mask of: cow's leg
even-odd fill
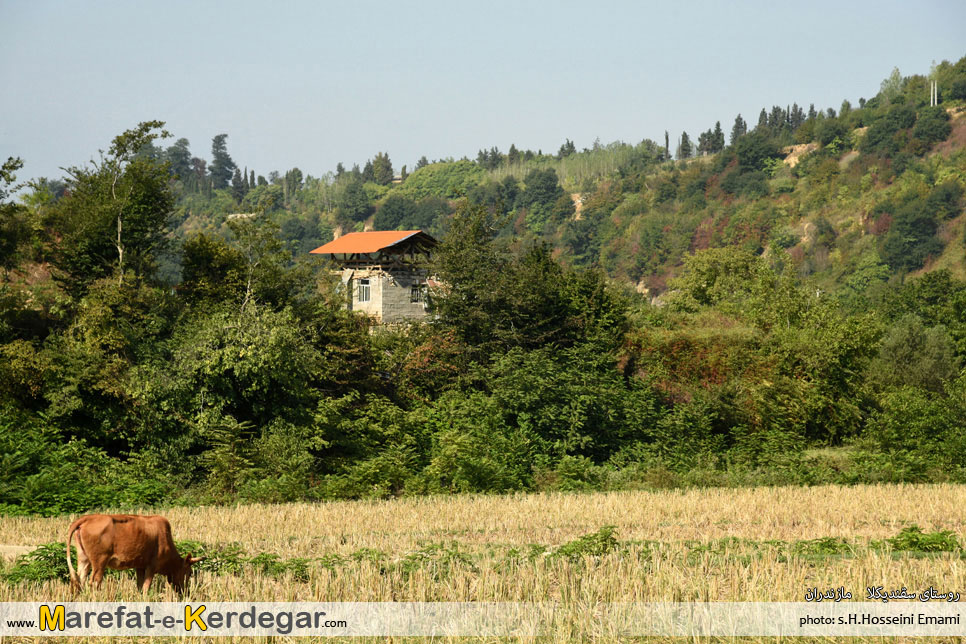
[[[154,571],[150,566],[144,569],[144,575],[143,579],[139,582],[142,593],[146,594],[150,588],[153,581]]]
[[[103,564],[99,566],[95,563],[92,567],[92,574],[91,583],[95,588],[99,589],[105,572],[105,567]]]
[[[78,569],[77,573],[78,579],[78,590],[83,589],[86,582],[86,579],[91,569],[90,561],[82,549],[78,548],[77,550],[78,554]]]
[[[145,568],[136,568],[136,583],[138,588],[140,589],[143,587],[145,576]]]

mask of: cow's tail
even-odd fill
[[[80,580],[72,564],[71,547],[71,543],[74,533],[80,528],[82,521],[82,517],[73,521],[68,530],[66,541],[66,553],[67,565],[69,573],[71,588],[80,589]],[[78,550],[82,549],[81,539],[78,537]],[[78,565],[80,565],[80,556],[78,553]]]

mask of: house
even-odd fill
[[[427,302],[428,263],[437,241],[431,236],[420,230],[404,231],[374,231],[349,233],[309,252],[329,257],[334,263],[348,294],[349,309],[362,311],[383,325],[422,319],[428,317]]]

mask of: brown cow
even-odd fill
[[[95,587],[99,587],[106,568],[119,570],[135,568],[138,586],[144,593],[148,590],[155,574],[163,574],[179,594],[183,592],[191,574],[191,565],[204,559],[192,557],[190,553],[183,558],[179,555],[173,542],[170,523],[162,516],[114,515],[96,514],[79,517],[70,525],[67,536],[67,561],[72,587],[77,590],[82,588],[89,571],[93,571],[91,580]],[[75,573],[71,560],[71,542],[76,531],[79,575]]]

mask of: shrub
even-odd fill
[[[540,442],[528,427],[514,427],[505,424],[497,400],[482,393],[464,394],[446,393],[427,414],[427,427],[433,440],[430,462],[421,475],[424,484],[429,491],[474,492],[502,492],[529,489],[532,484],[530,467]]]
[[[887,456],[892,465],[905,475],[898,480],[926,480],[931,470],[953,471],[966,461],[966,429],[962,424],[962,418],[966,417],[966,403],[963,394],[966,389],[966,377],[961,376],[958,380],[947,384],[947,396],[942,396],[912,387],[888,390],[879,397],[879,409],[868,418],[863,435],[879,453]]]
[[[122,505],[127,506],[152,505],[170,496],[170,486],[163,480],[144,474],[137,459],[124,463],[110,458],[101,450],[89,447],[84,441],[74,440],[65,443],[56,430],[44,424],[42,420],[18,411],[8,406],[0,406],[0,514],[38,514],[46,516],[86,511],[101,507]]]
[[[30,552],[17,557],[11,570],[4,575],[7,582],[12,584],[28,582],[41,582],[53,580],[69,581],[69,572],[66,560],[65,544],[61,542],[54,542],[42,545]],[[71,556],[76,563],[76,549],[71,547]]]
[[[776,142],[767,135],[761,132],[756,131],[747,134],[738,139],[734,146],[739,165],[742,171],[757,171],[762,170],[767,159],[780,157],[781,153]]]
[[[957,536],[951,531],[946,530],[929,533],[925,533],[915,524],[902,529],[896,536],[886,540],[894,551],[929,552],[955,552],[961,549]]]
[[[911,107],[904,105],[893,105],[886,113],[875,120],[870,126],[861,144],[861,150],[868,152],[875,152],[889,156],[893,155],[900,149],[895,135],[901,130],[909,128],[915,124],[916,118],[915,112]]]
[[[944,108],[937,106],[930,106],[922,109],[912,131],[913,136],[927,146],[943,141],[948,138],[952,130],[950,123],[950,117]]]
[[[921,268],[928,257],[938,255],[942,250],[942,244],[936,236],[938,225],[934,216],[927,208],[923,200],[914,199],[901,207],[896,213],[888,233],[883,237],[881,245],[881,257],[895,269],[907,271]]]
[[[620,544],[614,535],[615,526],[608,525],[601,528],[596,532],[587,534],[562,545],[551,552],[550,557],[555,558],[560,558],[572,561],[578,561],[586,557],[600,557],[618,549]]]
[[[853,546],[844,540],[831,537],[824,537],[815,539],[798,541],[793,544],[791,548],[791,553],[802,556],[823,556],[832,555],[853,554],[854,550]]]

